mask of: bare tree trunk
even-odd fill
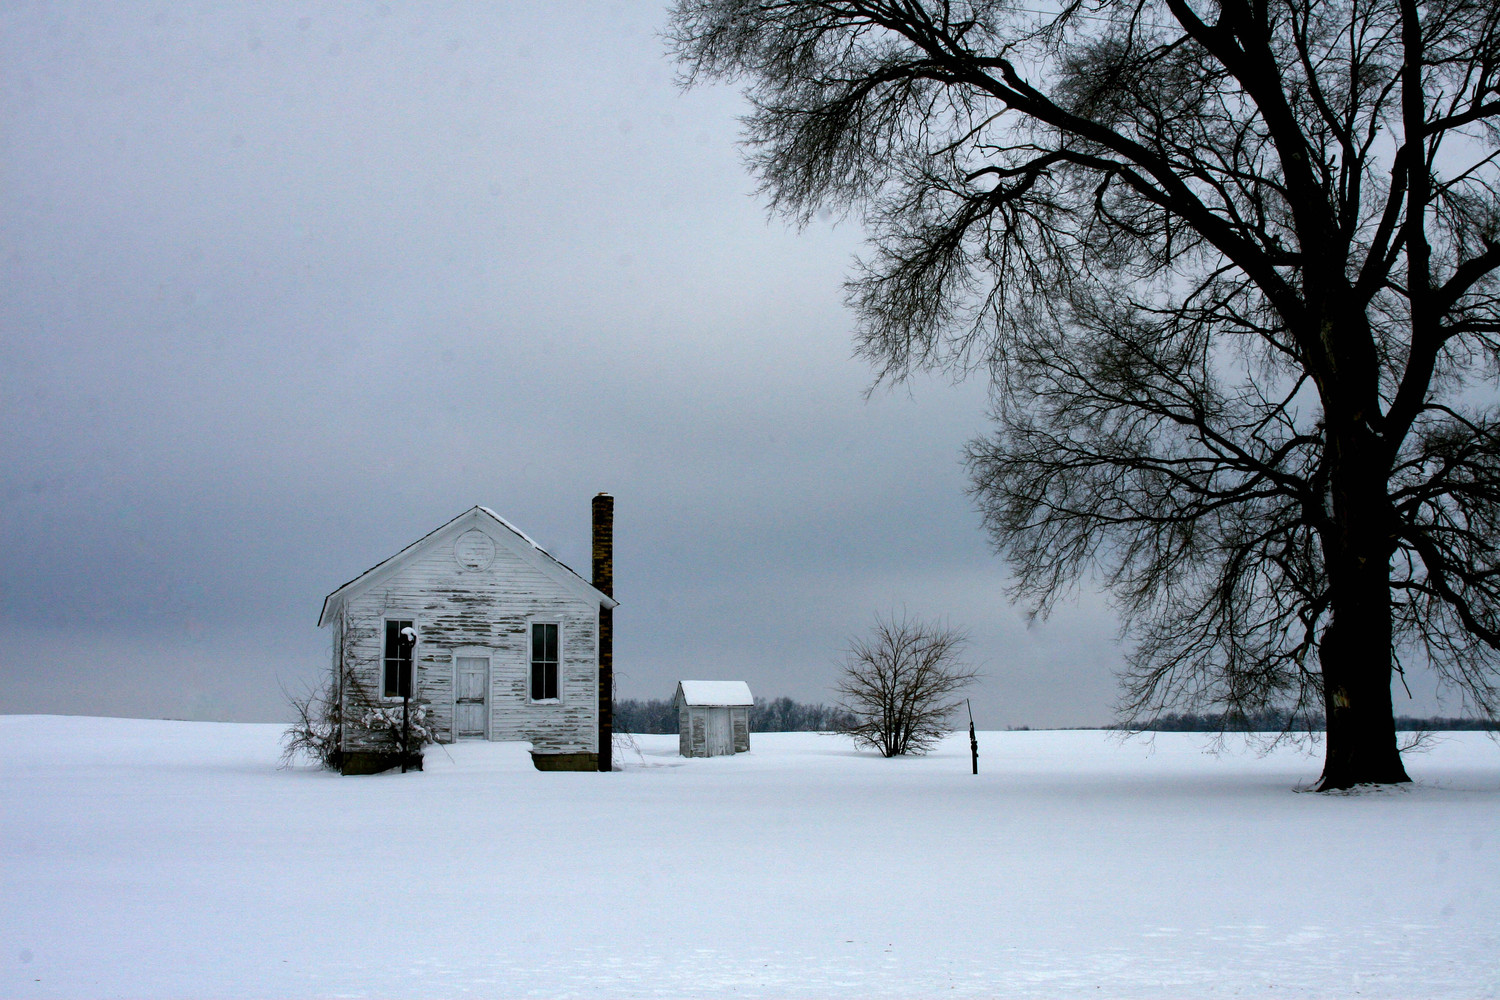
[[[1391,688],[1393,656],[1392,604],[1390,591],[1391,521],[1384,463],[1378,455],[1376,436],[1366,427],[1348,426],[1328,429],[1333,462],[1332,487],[1335,525],[1325,535],[1325,551],[1331,602],[1331,620],[1323,635],[1319,650],[1326,718],[1325,764],[1318,790],[1343,789],[1366,783],[1408,782],[1397,744]]]
[[[1320,652],[1325,687],[1326,739],[1325,763],[1318,790],[1343,789],[1366,783],[1402,783],[1410,780],[1403,767],[1397,743],[1390,686],[1390,651],[1388,607],[1385,634],[1364,608],[1356,609],[1351,601],[1343,610],[1335,606],[1333,624],[1326,630]]]

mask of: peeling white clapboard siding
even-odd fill
[[[414,654],[414,703],[424,706],[442,739],[453,739],[455,656],[488,656],[487,731],[491,740],[528,740],[541,753],[593,753],[598,743],[598,605],[591,587],[538,561],[528,540],[523,547],[507,536],[504,524],[471,510],[472,518],[462,517],[424,539],[422,545],[372,572],[363,586],[347,585],[348,593],[334,592],[341,602],[335,645],[361,687],[383,705],[399,705],[400,700],[382,698],[384,623],[390,617],[415,621],[418,638]],[[537,620],[559,624],[559,699],[547,703],[530,700],[530,625]],[[455,542],[465,536],[472,550],[476,529],[493,542],[493,559],[483,568],[461,565]],[[377,749],[381,736],[346,722],[345,750]],[[363,714],[345,690],[346,720]]]

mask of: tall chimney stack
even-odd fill
[[[598,703],[598,770],[606,773],[612,771],[612,624],[613,608],[601,606],[599,612],[598,657],[599,674]],[[607,596],[613,597],[613,520],[614,498],[609,493],[599,493],[592,500],[592,585]]]

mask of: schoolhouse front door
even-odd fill
[[[477,656],[458,656],[455,662],[455,739],[487,738],[487,693],[489,685],[489,658]]]

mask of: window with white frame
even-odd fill
[[[387,698],[404,698],[411,694],[413,652],[416,641],[415,621],[408,619],[389,618],[385,620],[382,693]]]
[[[559,696],[559,624],[554,622],[533,622],[531,626],[531,701],[557,700]]]

